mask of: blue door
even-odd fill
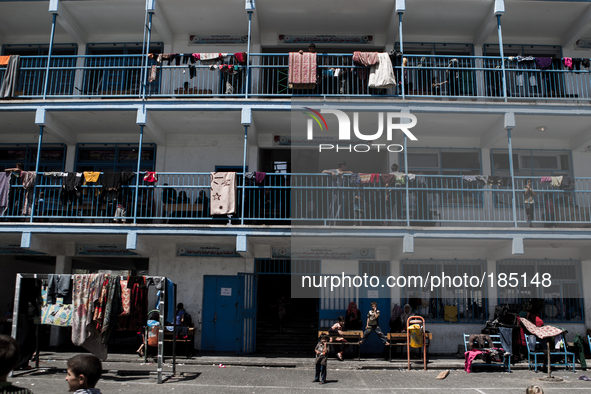
[[[361,287],[359,293],[359,303],[358,307],[361,313],[363,328],[365,329],[367,322],[367,315],[371,308],[371,302],[377,302],[377,308],[380,312],[379,323],[379,327],[385,336],[389,331],[389,321],[391,313],[390,306],[390,288],[386,285],[386,281],[389,274],[389,262],[368,262],[360,261],[360,275],[367,273],[368,276],[375,276],[379,278],[381,284],[377,287]],[[371,333],[362,346],[362,353],[382,353],[384,349],[384,345],[376,333]],[[380,287],[383,283],[384,287]]]
[[[239,281],[237,276],[204,276],[204,283],[203,316],[202,339],[202,350],[221,351],[236,351],[237,346],[236,341],[238,337],[237,328],[238,288]]]

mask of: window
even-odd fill
[[[427,195],[417,199],[429,201],[430,205],[442,204],[446,206],[480,206],[482,202],[482,194],[472,190],[479,188],[478,183],[464,181],[463,176],[481,174],[480,149],[464,149],[418,148],[409,148],[407,154],[410,174],[424,174],[425,181],[421,187],[431,188]],[[400,171],[404,171],[404,157],[402,152],[399,156],[399,163],[402,163]],[[409,187],[419,187],[419,179],[414,184],[410,182]]]
[[[502,260],[497,263],[497,275],[505,274],[508,282],[506,287],[499,286],[498,305],[509,305],[510,309],[519,311],[523,301],[536,300],[539,307],[541,319],[547,322],[556,322],[561,321],[584,322],[584,307],[582,295],[582,285],[581,262],[572,260]]]
[[[476,322],[480,323],[486,321],[488,317],[488,304],[486,294],[486,286],[470,286],[470,279],[477,277],[479,282],[485,272],[485,262],[477,260],[403,260],[401,274],[407,281],[406,286],[402,286],[402,294],[403,304],[409,304],[415,314],[422,316],[428,321],[435,322],[460,322],[469,323]],[[426,279],[437,275],[445,282],[440,287],[430,290],[430,283],[425,286]],[[467,275],[468,287],[464,286],[464,275]],[[448,317],[446,321],[445,313],[446,309]]]
[[[4,56],[13,55],[26,56],[20,60],[20,73],[18,90],[22,91],[24,95],[29,96],[42,95],[45,79],[45,70],[47,63],[47,56],[49,52],[49,44],[22,44],[16,45],[10,44],[3,46],[2,52]],[[47,94],[52,95],[69,95],[73,93],[77,50],[77,44],[54,44],[52,48],[52,53],[51,66],[60,68],[50,70],[48,79]]]
[[[513,149],[513,161],[515,176],[553,176],[568,175],[572,176],[571,155],[571,151]],[[510,176],[509,167],[508,150],[491,149],[492,170],[493,175]]]
[[[75,170],[80,172],[85,171],[92,171],[115,172],[122,171],[135,172],[137,168],[138,152],[138,144],[78,144]],[[141,171],[154,171],[156,155],[156,148],[155,144],[142,144]]]
[[[423,172],[424,174],[441,175],[476,175],[481,173],[480,149],[451,149],[429,148],[409,148],[407,153],[409,168],[409,173],[416,173]],[[399,153],[399,162],[403,164],[399,167],[404,168],[404,153]]]
[[[18,144],[14,145],[0,144],[0,166],[4,168],[13,168],[16,163],[23,163],[25,171],[35,171],[37,152],[37,144]],[[56,145],[42,145],[41,156],[40,158],[39,171],[43,172],[50,171],[64,171],[65,166],[66,146],[61,143]]]
[[[143,44],[139,43],[92,43],[87,45],[87,61],[83,91],[87,94],[120,95],[139,94],[141,83],[141,72]],[[151,43],[149,53],[161,53],[163,47],[162,43]],[[148,92],[158,92],[160,77],[153,82],[148,83]],[[150,60],[150,65],[156,65],[156,60]]]

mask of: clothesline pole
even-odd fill
[[[35,205],[36,197],[37,183],[36,179],[39,172],[39,168],[41,152],[42,140],[43,135],[44,125],[40,125],[38,144],[37,151],[35,170],[35,177],[34,182],[32,199],[30,201],[31,207],[30,222],[33,222],[33,217],[35,213]],[[25,198],[27,201],[27,193],[25,193]]]
[[[48,51],[46,68],[44,85],[43,90],[43,100],[45,100],[46,99],[47,89],[49,77],[49,72],[51,60],[52,50],[54,38],[56,19],[58,14],[55,11],[53,14],[51,31],[49,47]]]
[[[141,159],[142,149],[143,137],[144,127],[143,123],[140,127],[140,134],[138,152],[138,158],[136,172],[136,176],[135,197],[134,208],[133,221],[134,225],[137,221],[137,212],[139,196],[139,185],[140,171]]]
[[[160,322],[158,332],[158,350],[157,383],[162,385],[163,381],[162,376],[163,361],[164,341],[165,319],[166,292],[166,278],[163,278],[163,286],[159,303],[159,318]]]

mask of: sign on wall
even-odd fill
[[[126,249],[126,245],[122,244],[76,244],[76,255],[106,256],[135,256],[138,254],[130,250]]]
[[[371,260],[375,259],[375,249],[369,248],[339,248],[321,247],[301,248],[293,249],[289,247],[272,247],[272,259],[289,259],[287,258],[302,260],[333,259],[367,260]]]
[[[39,252],[22,248],[21,248],[19,243],[0,243],[0,254],[19,255],[44,255],[44,253]]]
[[[246,44],[248,41],[248,35],[189,35],[189,44],[194,45],[199,45],[203,44],[210,45],[233,44]]]
[[[189,245],[177,245],[177,256],[180,257],[242,257],[238,252],[237,254],[235,247],[231,246],[211,246]]]
[[[305,35],[295,34],[289,35],[285,34],[281,34],[278,36],[281,43],[312,43],[319,44],[317,43],[326,44],[372,44],[373,40],[373,35],[331,35],[309,34]]]

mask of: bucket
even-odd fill
[[[408,330],[410,335],[410,346],[414,348],[422,348],[424,343],[424,338],[423,331],[421,326],[417,324],[412,324],[414,325],[409,326]]]

